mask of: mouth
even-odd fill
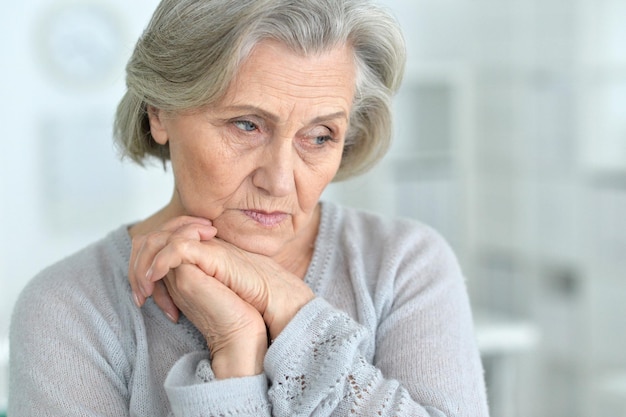
[[[269,213],[261,211],[253,210],[241,210],[245,215],[259,224],[265,227],[271,228],[276,226],[283,222],[289,215],[283,212],[275,212]]]

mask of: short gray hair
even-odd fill
[[[322,52],[343,44],[353,48],[357,70],[355,96],[341,164],[335,180],[341,180],[366,171],[386,153],[392,137],[392,97],[399,87],[404,72],[405,56],[404,40],[397,22],[389,12],[367,0],[162,0],[136,46],[127,66],[127,91],[118,106],[114,126],[115,140],[123,155],[142,165],[148,157],[157,157],[165,163],[169,158],[169,147],[155,142],[150,133],[147,106],[173,112],[195,109],[215,103],[224,95],[240,64],[260,41],[271,39],[283,43],[295,52],[306,54]]]

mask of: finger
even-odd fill
[[[129,275],[129,280],[134,291],[138,291],[135,296],[140,305],[151,295],[154,288],[151,280],[146,278],[150,266],[156,254],[172,241],[189,239],[199,241],[212,239],[216,235],[217,231],[213,225],[206,223],[186,223],[179,227],[173,231],[167,230],[158,231],[136,238],[133,242]]]
[[[234,300],[244,303],[233,291],[217,280],[205,274],[197,265],[187,264],[183,264],[174,270],[169,272],[162,280],[158,281],[164,283],[172,299],[180,310],[189,312],[197,313],[203,310],[207,314],[210,310],[212,314],[225,315],[227,316],[233,313]],[[209,318],[205,316],[204,319]]]
[[[177,323],[179,318],[179,310],[169,293],[164,281],[161,280],[156,283],[154,288],[153,295],[153,299],[157,305],[173,323]]]
[[[172,232],[155,232],[147,236],[142,247],[138,253],[135,268],[135,273],[140,282],[146,281],[144,279],[155,256],[167,246],[172,244],[176,245],[182,242],[189,241],[200,242],[212,239],[217,233],[217,229],[211,225],[187,224]]]
[[[178,239],[174,240],[170,240],[167,245],[160,250],[153,258],[152,262],[146,273],[146,281],[153,282],[162,279],[169,271],[177,268],[184,264],[195,264],[201,267],[205,274],[212,275],[213,270],[211,267],[206,268],[208,262],[206,248],[201,242],[185,239]]]
[[[161,231],[166,231],[173,232],[186,225],[191,224],[198,224],[211,226],[212,224],[211,220],[204,218],[200,217],[188,216],[179,216],[169,220],[165,223],[158,229]]]
[[[207,226],[212,226],[212,222],[208,219],[198,217],[186,216],[179,216],[172,219],[162,225],[160,229],[154,232],[168,232],[172,233],[184,226],[190,224],[197,224]],[[144,240],[151,234],[144,234],[134,237],[132,240],[132,248],[129,266],[132,267],[138,250],[143,244]],[[202,235],[203,238],[208,240],[214,236],[216,232],[216,229],[208,229],[211,231],[206,236]]]
[[[167,244],[167,239],[169,238],[169,234],[165,232],[154,232],[150,234],[137,237],[132,242],[131,256],[129,264],[129,282],[133,291],[135,300],[138,305],[142,305],[145,301],[152,293],[154,286],[151,282],[147,286],[142,277],[142,271],[149,267],[152,258],[162,246]]]
[[[245,344],[251,345],[251,334],[255,337],[261,336],[263,340],[262,346],[267,346],[267,335],[263,318],[256,309],[219,281],[205,274],[195,265],[183,264],[174,271],[168,273],[164,279],[158,282],[164,282],[176,303],[189,320],[196,326],[205,337],[213,354],[221,348],[233,343],[238,335],[245,335]]]
[[[147,273],[147,278],[154,282],[159,280],[170,271],[186,265],[195,265],[206,275],[216,279],[224,285],[249,302],[261,307],[261,303],[255,302],[258,297],[252,294],[265,293],[262,289],[263,284],[260,279],[244,279],[244,276],[252,278],[258,276],[258,272],[252,264],[250,259],[239,249],[218,239],[202,242],[190,240],[171,240],[155,257]],[[249,274],[240,273],[248,267]]]
[[[168,232],[172,233],[184,226],[190,224],[197,224],[207,226],[212,226],[212,222],[208,219],[190,216],[178,216],[163,224],[160,229],[154,232]],[[132,239],[132,246],[129,267],[130,269],[134,268],[134,264],[137,253],[145,240],[150,234],[138,235]],[[207,234],[201,234],[202,238],[207,240],[216,235],[216,229],[212,228]],[[135,271],[129,271],[131,274]]]
[[[144,236],[139,236],[132,239],[131,246],[131,251],[128,268],[128,278],[131,289],[135,303],[139,307],[141,307],[145,301],[145,297],[142,295],[141,291],[138,286],[135,273],[134,274],[137,255],[139,249],[143,244]]]

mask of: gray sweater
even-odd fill
[[[186,318],[173,325],[150,299],[141,310],[134,305],[126,273],[132,243],[124,225],[101,240],[38,274],[23,291],[12,316],[9,411],[10,417],[61,416],[325,416],[453,416],[482,417],[488,415],[481,363],[473,335],[472,322],[466,289],[459,267],[449,247],[433,230],[409,220],[392,220],[323,202],[321,223],[314,254],[305,279],[318,297],[301,310],[268,349],[261,376],[215,380],[204,339]]]

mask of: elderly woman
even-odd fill
[[[150,156],[170,162],[176,183],[171,202],[142,222],[120,227],[102,240],[40,273],[24,290],[12,319],[9,416],[297,416],[487,416],[480,360],[473,339],[469,305],[462,275],[449,248],[435,232],[416,222],[386,219],[318,200],[328,183],[365,171],[386,151],[390,136],[390,97],[399,85],[404,63],[403,41],[396,22],[382,9],[364,0],[162,0],[127,66],[127,91],[118,108],[115,135],[125,154],[142,165]]]

